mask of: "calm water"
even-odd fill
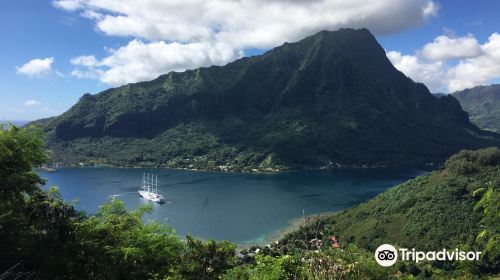
[[[323,212],[336,211],[344,209],[373,197],[389,187],[415,177],[425,172],[421,170],[398,169],[394,168],[291,172],[276,174],[252,174],[209,172],[200,172],[166,169],[85,168],[60,168],[54,173],[39,172],[41,176],[48,179],[48,185],[58,185],[64,200],[78,199],[76,207],[89,213],[95,213],[99,205],[107,201],[111,195],[118,195],[130,210],[144,204],[153,204],[154,212],[147,217],[167,222],[182,236],[188,233],[204,238],[226,239],[238,243],[249,243],[262,241],[270,232],[285,227],[290,219],[302,216],[303,209],[306,215]],[[137,191],[144,171],[158,175],[160,192],[167,198],[168,203],[161,205],[144,200],[138,196]]]

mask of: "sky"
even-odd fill
[[[17,0],[0,2],[0,120],[31,120],[58,115],[70,108],[85,93],[94,93],[128,83],[154,79],[161,74],[212,65],[223,65],[244,56],[258,55],[285,42],[293,42],[322,30],[336,30],[340,28],[367,28],[375,35],[394,66],[414,80],[426,84],[432,92],[448,93],[479,85],[500,83],[500,0],[349,0],[140,0]]]

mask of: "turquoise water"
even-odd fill
[[[238,243],[249,243],[262,241],[269,233],[287,226],[289,220],[302,216],[303,210],[306,215],[341,210],[357,204],[375,196],[389,187],[425,173],[423,170],[395,168],[369,169],[342,169],[330,171],[302,171],[273,174],[226,173],[216,172],[203,172],[167,169],[133,168],[60,168],[55,173],[39,172],[41,176],[48,179],[47,186],[54,185],[58,186],[62,195],[65,200],[78,200],[76,207],[90,214],[96,212],[100,204],[105,203],[113,194],[122,199],[130,210],[144,204],[154,205],[154,212],[146,217],[168,223],[182,236],[189,233],[202,238],[226,239]],[[139,197],[137,193],[143,172],[153,173],[158,176],[160,192],[166,197],[167,203],[162,205],[156,204]]]

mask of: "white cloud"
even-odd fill
[[[87,56],[81,56],[71,59],[71,64],[75,65],[79,65],[89,67],[97,66],[98,63],[95,57],[91,55]]]
[[[479,43],[473,35],[469,34],[468,36],[455,38],[443,35],[438,37],[431,43],[426,44],[420,51],[420,55],[425,58],[434,61],[440,61],[452,59],[460,59],[474,57],[481,55],[482,51]]]
[[[31,60],[20,67],[17,67],[17,73],[32,77],[41,76],[50,73],[52,69],[52,64],[54,61],[54,57],[49,57],[51,58],[39,59],[39,58]]]
[[[41,102],[40,102],[36,100],[29,100],[25,101],[24,105],[26,106],[30,106],[29,107],[41,105]]]
[[[478,56],[460,61],[455,67],[450,68],[447,74],[448,82],[448,87],[450,91],[460,90],[478,85],[488,84],[492,79],[500,78],[500,34],[496,33],[493,33],[485,44],[481,45],[482,54]]]
[[[439,36],[431,43],[424,46],[422,50],[417,51],[415,55],[404,55],[395,51],[390,51],[386,54],[395,67],[416,81],[425,83],[433,92],[439,92],[443,91],[452,92],[480,85],[489,84],[492,80],[500,78],[500,34],[494,32],[483,45],[479,44],[471,34],[464,37],[452,38],[444,36]],[[454,64],[453,59],[459,59],[458,63]],[[449,43],[454,41],[457,46]]]
[[[94,22],[97,30],[111,36],[121,36],[138,38],[119,48],[112,51],[110,56],[98,61],[92,56],[75,58],[72,63],[88,70],[76,69],[72,76],[83,77],[99,77],[101,81],[115,85],[148,79],[169,71],[178,71],[216,64],[225,64],[239,57],[246,48],[271,48],[286,42],[296,41],[321,30],[335,30],[343,27],[358,28],[367,28],[377,34],[389,34],[421,25],[437,13],[439,7],[431,0],[379,0],[375,1],[361,0],[191,0],[179,1],[175,0],[54,0],[53,5],[58,8],[75,13]]]
[[[79,9],[83,3],[83,1],[77,0],[61,0],[57,1],[54,1],[53,4],[57,7],[65,10],[72,11]]]
[[[82,70],[77,68],[71,71],[70,75],[79,79],[99,79],[99,78],[103,71],[99,69],[93,68],[91,68],[93,67]]]
[[[75,68],[71,73],[71,75],[80,79],[99,79],[100,75],[104,72],[103,70],[98,68],[101,64],[94,56],[90,55],[86,56],[81,56],[71,59],[71,64],[85,68],[84,70],[79,68]]]
[[[341,0],[247,0],[232,1],[228,0],[146,0],[142,1],[130,0],[55,0],[54,6],[69,11],[81,11],[82,15],[95,21],[97,29],[109,35],[118,36],[132,36],[154,41],[164,40],[170,42],[219,42],[232,45],[238,48],[266,48],[273,47],[287,41],[294,41],[323,29],[335,30],[342,27],[366,27],[376,34],[384,34],[396,32],[423,24],[428,18],[436,15],[438,8],[432,0],[380,0],[376,1],[358,0],[345,1]]]
[[[396,68],[410,77],[415,81],[424,83],[433,91],[439,91],[443,86],[442,78],[445,73],[443,65],[443,62],[426,62],[419,59],[418,57],[410,55],[402,55],[400,52],[394,51],[387,52],[387,56]]]
[[[172,71],[181,71],[198,67],[214,65],[221,65],[240,57],[244,54],[227,45],[220,43],[215,44],[195,43],[186,44],[172,43],[168,44],[162,41],[156,42],[146,43],[136,39],[124,46],[115,50],[111,49],[109,56],[99,61],[92,56],[83,56],[72,59],[71,63],[78,66],[84,66],[84,70],[78,68],[73,71],[71,75],[81,78],[99,78],[102,82],[114,85],[120,85],[126,83],[152,79],[162,74]]]
[[[423,8],[423,12],[424,16],[428,17],[432,16],[436,16],[438,13],[439,8],[437,4],[435,2],[431,1],[429,1]]]

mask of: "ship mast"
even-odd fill
[[[152,191],[155,195],[156,194],[156,190],[155,177],[153,177],[153,187]],[[155,176],[154,174],[153,176]]]
[[[144,198],[155,202],[161,203],[165,203],[165,199],[162,195],[158,193],[158,176],[153,174],[143,172],[142,183],[142,185],[139,191],[139,195]]]
[[[147,177],[147,192],[150,192],[150,188],[151,184],[150,179],[150,175],[148,172]]]

